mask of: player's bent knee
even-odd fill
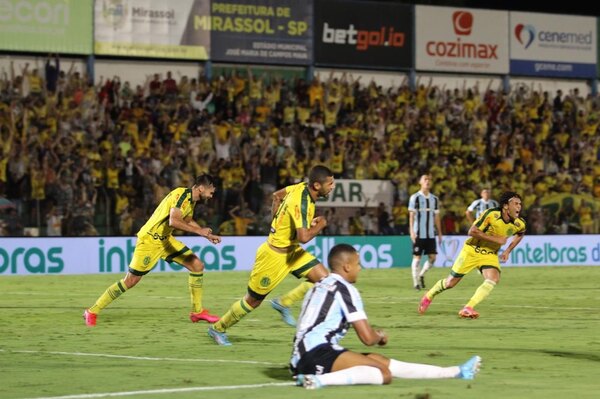
[[[130,273],[128,273],[124,279],[124,283],[127,287],[127,289],[129,289],[135,286],[141,280],[142,276],[137,276]]]
[[[244,299],[248,305],[249,305],[254,309],[261,305],[265,297],[266,296],[262,296],[262,297],[257,295],[253,292],[249,292],[245,294]]]
[[[445,284],[445,289],[450,289],[452,288],[459,283],[461,279],[459,278],[454,277],[450,276],[450,277],[446,279]]]
[[[205,268],[205,266],[203,262],[195,255],[191,255],[185,259],[184,266],[185,266],[191,271],[196,273],[203,272]]]
[[[384,368],[380,368],[383,378],[383,384],[386,385],[391,383],[393,378],[393,377],[390,370],[386,367]]]

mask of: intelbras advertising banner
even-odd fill
[[[76,54],[92,54],[92,0],[0,0],[0,50],[14,51],[53,52]]]
[[[509,70],[508,12],[476,9],[420,6],[415,6],[416,34],[416,68],[420,70],[481,73],[497,73],[506,74]]]
[[[412,23],[413,19],[413,7],[409,5],[358,1],[332,0],[320,0],[315,2],[315,63],[321,65],[344,66],[357,66],[396,69],[407,69],[412,67],[413,31]]]
[[[0,275],[55,274],[75,274],[126,273],[135,249],[136,237],[48,238],[0,238]],[[368,268],[387,268],[399,265],[409,265],[411,254],[408,238],[398,236],[324,237],[320,236],[303,246],[326,264],[326,258],[330,248],[339,243],[348,243],[354,246],[359,253],[362,266]],[[265,241],[267,237],[223,237],[222,242],[215,245],[200,237],[185,236],[177,238],[188,246],[204,263],[206,271],[248,271],[252,269],[256,251]],[[169,272],[187,270],[177,263],[170,263],[160,260],[152,272]]]
[[[0,275],[16,275],[125,273],[134,253],[136,237],[48,238],[0,238]],[[501,267],[526,266],[600,266],[600,235],[526,236],[511,253],[507,262]],[[342,243],[350,244],[358,251],[361,265],[365,268],[409,267],[412,259],[412,244],[409,236],[319,236],[303,246],[325,264],[327,255],[333,246]],[[252,269],[257,248],[265,241],[266,237],[223,237],[221,244],[213,245],[203,238],[187,236],[178,238],[190,248],[204,263],[207,271],[248,271]],[[444,236],[438,251],[436,267],[451,267],[468,236]],[[184,266],[159,260],[152,272],[186,271]]]
[[[197,27],[206,32],[210,32],[212,46],[210,58],[215,61],[221,61],[278,64],[308,65],[312,63],[312,34],[313,4],[312,0],[303,1],[291,0],[242,0],[224,1],[212,0],[210,8],[210,13],[197,20]]]
[[[510,12],[510,73],[522,75],[590,78],[596,76],[597,44],[596,17],[591,17],[516,12]]]
[[[512,250],[506,263],[501,266],[600,266],[600,235],[526,235],[517,247]],[[438,255],[434,266],[451,267],[469,236],[443,236],[442,245],[438,245]],[[513,238],[509,238],[507,243],[499,250],[500,255]]]
[[[110,55],[204,60],[208,59],[210,48],[210,32],[202,28],[202,20],[209,14],[210,0],[178,0],[174,1],[152,0],[96,0],[94,22],[95,32],[95,54]]]

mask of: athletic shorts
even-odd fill
[[[413,255],[418,256],[423,254],[428,255],[433,255],[437,254],[437,250],[436,241],[434,238],[417,238],[413,246]]]
[[[163,259],[169,263],[174,262],[182,265],[186,258],[194,254],[187,246],[176,239],[172,236],[168,236],[162,240],[154,238],[148,234],[148,237],[138,238],[135,248],[132,260],[129,266],[129,272],[134,275],[141,276],[147,274],[155,266],[159,259]]]
[[[343,353],[347,351],[345,348],[335,349],[329,344],[323,344],[314,348],[310,351],[304,354],[300,359],[296,367],[290,366],[291,375],[304,374],[315,374],[319,375],[329,373],[331,372],[335,360]]]
[[[280,253],[275,251],[265,242],[257,249],[255,261],[248,284],[248,291],[250,295],[257,299],[263,299],[290,273],[299,278],[304,277],[315,266],[320,263],[314,256],[299,246],[286,253]]]
[[[493,252],[481,247],[476,247],[466,244],[465,244],[461,250],[452,267],[451,274],[455,277],[462,277],[471,271],[476,268],[480,270],[491,267],[498,269],[500,271],[501,269],[497,252]]]

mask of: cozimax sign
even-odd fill
[[[411,6],[387,3],[382,3],[334,0],[321,0],[315,3],[315,31],[314,35],[315,57],[315,63],[322,65],[379,67],[395,69],[412,68],[412,30],[413,11]]]
[[[449,8],[444,7],[416,6],[416,69],[443,71],[450,71],[484,73],[508,73],[508,12],[500,11]]]

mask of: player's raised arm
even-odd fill
[[[474,221],[475,220],[473,216],[473,212],[469,209],[468,209],[465,211],[465,215],[470,225],[472,225]]]
[[[272,217],[274,217],[281,203],[285,197],[287,193],[286,188],[283,188],[273,193],[272,196],[273,197],[271,211]]]

